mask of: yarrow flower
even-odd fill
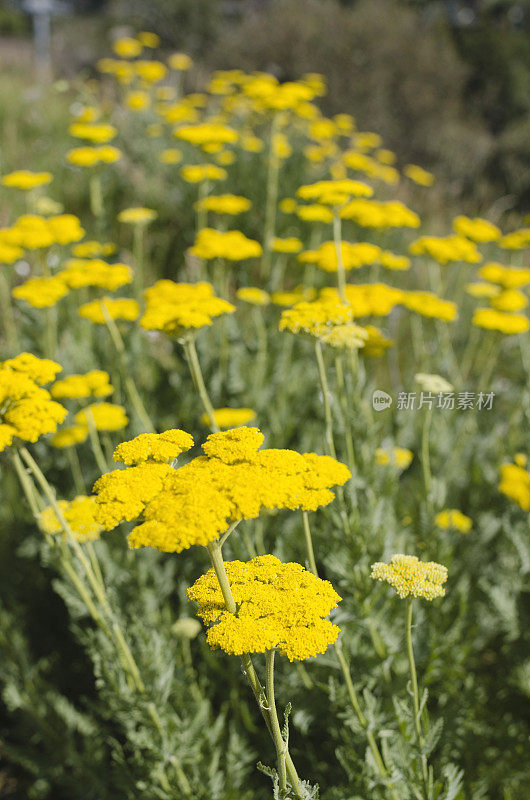
[[[409,449],[398,447],[394,447],[390,448],[377,448],[375,452],[376,464],[384,466],[389,465],[395,467],[400,470],[404,470],[408,468],[413,458],[413,453]]]
[[[115,320],[120,320],[133,321],[137,319],[140,313],[140,306],[136,300],[125,298],[113,298],[106,297],[80,305],[78,311],[79,316],[88,320],[95,324],[105,324],[109,318]]]
[[[50,183],[53,177],[51,173],[47,172],[35,172],[28,170],[18,170],[2,176],[1,182],[4,186],[17,188],[25,190],[30,190],[36,187]]]
[[[106,402],[100,402],[91,404],[77,413],[74,419],[77,424],[89,426],[93,424],[97,431],[114,431],[119,430],[127,426],[129,421],[123,406]]]
[[[530,320],[524,315],[512,313],[508,313],[489,308],[480,308],[475,311],[472,320],[472,324],[478,327],[497,331],[509,335],[527,332],[530,327]]]
[[[445,595],[445,589],[443,585],[447,579],[447,571],[446,567],[435,562],[422,562],[415,556],[397,554],[391,557],[390,563],[377,562],[372,565],[371,572],[371,578],[390,584],[402,599],[410,597],[421,598],[431,600]]]
[[[437,527],[443,530],[453,529],[465,534],[471,530],[473,524],[471,518],[470,518],[457,509],[447,509],[438,513],[435,517],[435,523]]]
[[[512,464],[508,463],[502,464],[500,469],[501,479],[498,487],[501,492],[512,500],[524,510],[529,512],[530,508],[530,474],[525,468],[526,460],[516,458],[516,463]]]
[[[214,410],[214,422],[220,429],[232,428],[246,424],[255,419],[257,413],[253,410],[248,408],[220,408]],[[203,414],[200,421],[205,425],[210,425],[210,420],[208,414]]]
[[[190,252],[197,257],[208,260],[218,258],[224,258],[228,260],[235,261],[258,257],[262,254],[262,248],[258,241],[247,238],[241,231],[220,231],[210,228],[204,228],[199,231],[194,245],[190,248]]]
[[[194,443],[190,434],[178,429],[171,429],[160,434],[148,433],[141,434],[133,439],[117,446],[113,455],[113,459],[128,465],[147,463],[166,463],[174,460],[182,453],[192,448]]]
[[[211,325],[214,318],[223,314],[235,312],[235,307],[223,299],[216,297],[212,285],[206,282],[200,282],[195,284],[185,283],[177,283],[165,279],[157,282],[145,291],[146,309],[139,323],[145,330],[159,330],[165,333],[179,335],[190,329],[195,329]]]
[[[52,399],[50,393],[40,385],[50,382],[61,368],[58,364],[47,359],[39,359],[28,353],[24,353],[16,358],[0,363],[0,451],[10,446],[15,438],[34,443],[45,433],[53,433],[67,415],[67,410]]]
[[[138,225],[145,225],[157,218],[158,214],[155,210],[143,207],[133,207],[122,210],[118,215],[118,221],[129,224]]]
[[[84,398],[92,396],[97,397],[105,397],[111,394],[114,389],[110,382],[110,377],[108,373],[102,370],[92,370],[84,374],[73,374],[54,383],[50,389],[51,396],[57,399],[69,398],[74,399]]]
[[[58,501],[58,505],[76,540],[80,542],[92,541],[99,538],[103,528],[95,519],[96,502],[94,497],[80,495],[69,501],[62,500]],[[40,513],[40,524],[43,530],[51,535],[62,532],[62,526],[53,507],[49,506]]]
[[[188,598],[198,603],[198,614],[208,626],[207,640],[212,648],[219,648],[228,654],[261,653],[275,647],[292,662],[306,659],[325,652],[328,646],[336,641],[340,629],[325,618],[341,599],[330,583],[315,576],[296,563],[283,563],[273,555],[257,556],[248,562],[235,561],[224,564],[237,608],[236,615],[227,611],[219,584],[213,568],[200,577],[187,591]]]
[[[349,468],[331,458],[310,453],[303,455],[290,450],[259,449],[264,437],[257,428],[242,427],[210,435],[202,447],[205,454],[176,469],[160,463],[144,463],[104,475],[96,483],[94,488],[98,505],[98,518],[109,530],[120,522],[143,517],[143,521],[129,535],[130,547],[151,546],[165,552],[179,552],[194,545],[206,545],[227,531],[230,525],[243,519],[256,518],[262,510],[272,510],[280,508],[313,510],[332,501],[334,497],[330,487],[344,484],[350,476]]]

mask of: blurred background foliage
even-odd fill
[[[53,37],[55,76],[91,75],[95,60],[106,52],[110,32],[145,29],[158,33],[167,49],[181,49],[192,55],[197,65],[192,80],[199,89],[210,69],[234,67],[272,71],[280,80],[294,79],[306,72],[321,72],[328,79],[329,91],[323,107],[324,113],[353,112],[360,129],[375,129],[404,162],[415,161],[438,173],[446,199],[456,199],[485,214],[494,203],[500,212],[513,208],[525,212],[530,200],[530,3],[526,0],[343,0],[149,0],[67,0],[54,6]],[[31,37],[31,24],[23,0],[4,0],[0,5],[0,67],[28,69],[28,59],[21,58],[21,45]]]

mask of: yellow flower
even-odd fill
[[[407,177],[415,183],[422,186],[429,187],[433,185],[435,181],[435,178],[433,174],[416,165],[409,164],[404,167],[403,172]]]
[[[313,184],[302,186],[296,191],[299,198],[306,200],[313,200],[320,204],[333,206],[338,205],[342,205],[352,197],[370,197],[373,193],[372,187],[360,181],[351,180],[351,179],[328,180],[319,181]]]
[[[377,464],[382,466],[389,465],[403,471],[408,468],[413,458],[413,453],[409,449],[398,447],[393,447],[389,449],[385,448],[377,448],[375,452],[376,462]]]
[[[69,214],[61,214],[48,218],[47,223],[50,231],[54,238],[55,243],[63,245],[78,241],[85,235],[85,231],[81,226],[80,221],[75,215]]]
[[[76,138],[85,139],[93,143],[103,144],[112,140],[118,133],[117,129],[112,125],[105,123],[86,123],[76,122],[71,124],[68,130],[70,134]]]
[[[205,545],[219,537],[233,522],[257,517],[261,511],[281,508],[313,510],[334,500],[331,487],[345,483],[351,475],[348,468],[331,458],[310,453],[302,455],[290,450],[258,450],[264,438],[259,429],[241,427],[209,436],[203,448],[205,454],[175,470],[160,464],[142,465],[111,473],[100,478],[95,487],[100,510],[97,517],[110,529],[122,521],[143,517],[143,522],[135,527],[129,536],[130,547],[151,546],[165,552],[179,552],[194,545]]]
[[[523,249],[530,244],[530,228],[522,228],[502,237],[499,242],[499,246],[505,249]]]
[[[409,252],[415,255],[423,254],[431,256],[441,264],[458,261],[464,261],[468,263],[478,263],[482,260],[482,256],[477,249],[475,243],[459,235],[445,236],[447,237],[428,236],[424,236],[411,243],[409,247]]]
[[[457,234],[468,238],[476,242],[490,242],[498,240],[501,236],[501,232],[499,228],[492,223],[482,218],[476,218],[472,219],[463,215],[459,215],[453,221],[453,228]]]
[[[351,220],[362,227],[373,228],[410,227],[415,228],[420,226],[420,219],[418,215],[399,201],[379,201],[360,198],[349,202],[340,211],[340,218]]]
[[[114,431],[119,430],[127,426],[129,421],[123,406],[106,402],[99,402],[90,405],[80,411],[75,415],[74,419],[77,424],[89,426],[93,423],[97,431]]]
[[[445,589],[443,585],[447,579],[447,571],[446,567],[435,562],[420,562],[416,556],[397,554],[392,557],[389,564],[378,562],[372,565],[371,577],[376,580],[387,582],[395,589],[400,598],[416,597],[431,600],[445,595]]]
[[[338,349],[359,349],[364,348],[365,343],[369,337],[368,332],[363,328],[351,322],[334,325],[330,327],[326,325],[316,334],[319,340],[328,345]]]
[[[56,399],[73,398],[78,399],[92,396],[97,397],[105,397],[112,393],[114,389],[110,382],[110,377],[108,373],[102,370],[93,370],[83,374],[73,374],[54,383],[50,389],[51,396]]]
[[[122,58],[134,58],[142,52],[143,47],[140,41],[131,37],[123,37],[116,40],[112,43],[112,48],[115,53]]]
[[[75,497],[73,501],[58,501],[58,505],[75,538],[79,542],[92,541],[98,539],[103,528],[95,519],[96,504],[94,496],[80,496]],[[44,531],[50,534],[62,533],[62,527],[53,507],[49,506],[42,511],[40,517],[40,523]]]
[[[481,267],[478,272],[479,276],[485,280],[501,285],[507,289],[521,288],[530,283],[530,268],[523,268],[509,267],[496,262],[488,262]]]
[[[285,253],[298,253],[302,249],[303,245],[299,238],[293,237],[282,238],[274,237],[271,244],[272,249],[274,252]]]
[[[17,356],[0,363],[0,369],[10,369],[27,376],[40,386],[51,382],[62,368],[59,364],[52,360],[39,358],[28,352],[23,352]]]
[[[235,306],[224,300],[215,296],[213,286],[205,281],[194,284],[186,283],[178,283],[168,280],[160,280],[145,291],[146,309],[139,323],[145,330],[159,330],[165,333],[178,335],[189,329],[195,329],[211,325],[214,318],[223,314],[235,312]]]
[[[227,611],[221,590],[213,568],[199,578],[187,591],[188,598],[199,603],[198,615],[209,625],[207,640],[212,648],[220,648],[229,654],[260,653],[275,647],[291,661],[303,660],[325,652],[328,646],[336,641],[340,629],[325,618],[341,599],[330,583],[319,578],[296,563],[283,563],[273,555],[257,556],[248,562],[235,561],[224,564],[237,608],[236,615]]]
[[[389,251],[382,251],[380,258],[380,262],[383,267],[394,270],[406,270],[410,269],[411,261],[407,256],[395,254]]]
[[[191,58],[187,54],[181,53],[174,53],[168,57],[168,64],[171,69],[179,71],[186,71],[192,68],[193,62]]]
[[[435,523],[440,529],[445,530],[454,529],[464,534],[469,532],[472,527],[472,520],[457,509],[447,509],[438,513],[435,517]]]
[[[327,331],[332,331],[334,326],[352,323],[352,312],[350,306],[344,304],[338,300],[319,300],[311,301],[303,301],[296,303],[293,307],[282,312],[279,327],[280,331],[287,330],[293,333],[307,333],[314,336],[319,337]]]
[[[224,124],[212,122],[205,122],[192,125],[184,125],[175,129],[173,135],[177,138],[190,143],[196,146],[204,147],[212,144],[217,145],[228,144],[236,142],[238,138],[237,131]]]
[[[106,145],[98,147],[81,147],[72,149],[65,155],[68,162],[77,166],[81,166],[88,167],[95,166],[101,163],[112,163],[118,160],[122,155],[120,150],[110,145]]]
[[[219,214],[223,214],[236,215],[248,210],[251,206],[251,202],[247,198],[230,194],[225,194],[221,195],[211,195],[202,199],[195,204],[195,208],[213,212]]]
[[[84,425],[74,425],[62,429],[53,435],[50,440],[50,444],[54,447],[60,449],[76,445],[84,442],[88,436],[88,427]]]
[[[145,91],[138,90],[129,92],[125,95],[124,101],[128,108],[134,111],[141,111],[149,107],[151,103],[150,95]],[[157,132],[156,135],[160,135]]]
[[[82,288],[92,286],[114,291],[122,286],[132,282],[133,276],[131,268],[124,264],[119,263],[109,264],[104,261],[97,259],[84,260],[80,259],[70,259],[67,263],[65,268],[58,272],[55,278],[71,289]]]
[[[495,294],[491,296],[491,305],[496,309],[500,311],[511,312],[518,311],[524,308],[528,305],[528,298],[521,291],[514,289],[508,289]]]
[[[214,410],[214,420],[217,426],[222,429],[230,428],[245,425],[255,419],[256,412],[248,408],[220,408]],[[210,419],[208,414],[203,414],[200,421],[205,425],[210,425]]]
[[[516,462],[515,464],[502,464],[500,468],[501,478],[498,489],[517,504],[525,511],[530,511],[530,473],[524,468],[525,464],[521,464]]]
[[[159,154],[158,159],[161,163],[168,164],[175,164],[180,163],[183,157],[182,151],[176,148],[169,148],[164,150]]]
[[[162,80],[167,74],[167,67],[161,62],[153,60],[143,60],[134,62],[133,67],[135,74],[146,84],[153,84]]]
[[[51,182],[53,178],[52,174],[48,172],[33,172],[29,170],[18,170],[5,175],[1,181],[4,186],[17,188],[25,190],[29,190],[39,186],[47,184]]]
[[[407,308],[423,316],[431,318],[436,318],[445,321],[451,321],[457,318],[458,313],[456,304],[451,301],[445,300],[430,292],[410,291],[412,292],[403,292],[401,303]]]
[[[197,183],[208,180],[209,181],[223,180],[227,178],[227,172],[222,168],[213,164],[204,164],[202,165],[191,165],[182,167],[180,173],[182,177],[186,182],[193,183]]]
[[[475,311],[471,322],[476,326],[490,330],[495,330],[505,334],[512,335],[528,331],[530,327],[530,322],[526,316],[517,314],[507,313],[488,308],[480,308]]]
[[[104,297],[104,298],[86,303],[80,306],[77,313],[83,318],[90,320],[93,324],[106,324],[108,318],[122,320],[133,321],[137,319],[140,313],[140,306],[136,300],[125,298],[114,298]]]
[[[495,286],[490,283],[477,281],[479,282],[475,282],[466,284],[465,289],[467,293],[474,297],[482,298],[481,297],[489,298],[494,297],[500,293],[501,289],[497,286]]]
[[[160,434],[148,433],[141,434],[133,439],[122,443],[115,448],[113,459],[128,465],[136,465],[144,463],[163,463],[173,461],[182,453],[192,448],[194,443],[192,438],[188,433],[178,429],[171,429]]]
[[[137,34],[137,39],[142,46],[154,49],[158,47],[161,42],[160,37],[155,33],[146,31],[142,31]]]
[[[282,307],[292,306],[299,302],[306,300],[311,301],[316,295],[316,290],[311,287],[296,286],[294,290],[290,291],[283,291],[272,293],[271,298],[272,302]]]
[[[383,356],[387,349],[394,346],[395,342],[391,339],[386,337],[379,328],[372,325],[368,325],[363,329],[367,332],[368,337],[364,344],[362,355],[369,357],[378,357]]]
[[[326,206],[318,203],[303,206],[299,206],[294,209],[298,217],[302,220],[308,222],[318,222],[329,223],[333,222],[333,212]]]
[[[342,241],[341,244],[341,253],[343,266],[346,271],[375,263],[379,260],[381,253],[381,249],[376,245],[366,242],[349,243]],[[334,242],[330,241],[321,244],[316,251],[305,251],[299,258],[305,263],[311,263],[328,272],[337,272],[337,252]]]
[[[418,382],[421,388],[427,392],[436,394],[454,392],[454,387],[448,381],[439,375],[435,374],[422,373],[418,373],[414,376],[414,380]]]
[[[124,223],[142,225],[147,224],[157,218],[157,213],[155,210],[143,207],[133,207],[122,210],[118,215],[117,220]]]
[[[32,376],[43,382],[51,380],[57,366],[54,362],[46,360],[40,365],[26,353],[10,361],[15,367],[0,364],[0,444],[1,450],[10,445],[14,437],[30,442],[36,442],[41,435],[54,432],[64,419],[68,411],[58,403],[52,400],[49,392],[40,386]]]
[[[100,256],[106,256],[111,255],[116,251],[116,246],[111,243],[102,243],[90,240],[76,245],[72,248],[72,255],[79,258],[96,258]]]
[[[346,297],[351,312],[355,318],[366,316],[386,316],[394,309],[396,305],[403,302],[404,292],[400,290],[382,283],[372,284],[348,284],[345,288]],[[320,292],[320,300],[339,302],[339,296],[336,289],[326,288]]]
[[[293,198],[284,198],[279,202],[278,206],[279,210],[283,213],[289,214],[294,213],[297,209],[297,201]],[[327,208],[326,211],[330,211]]]
[[[21,285],[12,290],[13,297],[24,300],[30,305],[36,308],[44,308],[53,306],[61,299],[68,294],[69,289],[65,282],[58,276],[46,277],[31,278]]]
[[[241,231],[220,231],[210,228],[204,228],[198,232],[195,243],[189,252],[200,258],[207,259],[224,258],[233,261],[238,261],[257,257],[262,254],[262,248],[258,241],[247,238]]]
[[[271,299],[270,295],[264,290],[257,287],[242,287],[236,291],[237,298],[253,305],[260,305],[262,306],[270,304]]]

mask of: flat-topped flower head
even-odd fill
[[[27,376],[41,386],[51,382],[62,369],[61,365],[54,361],[46,358],[40,358],[28,352],[24,352],[13,358],[0,363],[0,368],[5,369],[10,369]]]
[[[30,190],[36,187],[50,183],[53,177],[51,173],[47,172],[35,172],[28,170],[18,170],[2,176],[1,182],[4,186],[9,187],[18,188],[24,190]]]
[[[421,388],[428,392],[435,393],[446,393],[454,391],[454,387],[446,379],[439,375],[435,374],[422,373],[418,373],[414,376],[414,380],[420,384]]]
[[[461,214],[453,219],[453,228],[457,234],[477,242],[490,242],[498,240],[501,236],[501,230],[495,225],[487,220],[480,218],[470,218]]]
[[[106,371],[100,370],[92,370],[84,374],[73,374],[54,383],[50,389],[51,395],[56,399],[62,399],[67,398],[74,399],[78,399],[90,397],[105,397],[111,394],[114,390],[110,382],[110,376]]]
[[[195,256],[208,260],[218,258],[224,258],[228,260],[235,261],[258,257],[262,254],[262,248],[259,242],[248,238],[241,231],[220,231],[210,228],[204,228],[198,232],[195,243],[189,251]]]
[[[236,215],[247,211],[252,205],[250,200],[244,197],[231,194],[224,194],[220,195],[210,195],[196,202],[194,207],[198,210],[210,211],[217,214],[224,215]]]
[[[503,286],[506,289],[515,289],[524,287],[530,283],[530,268],[509,267],[498,262],[487,262],[478,270],[478,275],[486,281]]]
[[[375,453],[376,463],[382,466],[391,466],[401,470],[407,469],[413,458],[413,453],[409,449],[398,447],[382,447],[376,449]]]
[[[257,556],[248,562],[235,561],[226,563],[226,571],[237,608],[236,615],[228,612],[213,568],[199,578],[187,591],[189,599],[198,603],[198,614],[208,626],[207,640],[212,648],[219,648],[228,654],[261,653],[275,647],[291,661],[300,661],[325,652],[328,646],[336,641],[340,629],[325,618],[341,599],[330,583],[315,576],[296,563],[283,563],[273,555]]]
[[[154,547],[164,552],[179,552],[194,545],[206,545],[220,537],[233,523],[257,517],[263,511],[290,509],[314,510],[331,502],[334,498],[331,488],[345,483],[350,476],[349,468],[332,458],[311,453],[300,454],[290,450],[272,449],[258,450],[264,438],[257,428],[243,427],[210,435],[203,446],[204,454],[176,469],[150,461],[102,476],[94,486],[98,508],[98,517],[109,530],[122,521],[140,518],[140,522],[129,535],[129,543],[132,548],[147,546]],[[127,457],[127,448],[119,448],[120,457]]]
[[[420,226],[420,218],[416,213],[399,201],[378,201],[373,199],[357,198],[346,204],[340,211],[340,217],[347,220],[351,220],[361,227],[368,228],[383,229],[405,227],[416,228]]]
[[[256,418],[256,412],[249,408],[231,408],[228,407],[224,408],[214,409],[214,420],[217,426],[222,429],[227,428],[233,428],[247,424]],[[210,419],[208,414],[204,413],[201,418],[201,422],[205,425],[210,425]]]
[[[29,305],[35,308],[46,308],[54,306],[55,304],[69,293],[69,287],[58,275],[49,277],[44,276],[29,279],[22,284],[13,288],[12,292],[12,296],[17,299],[25,300]]]
[[[77,424],[90,426],[92,423],[97,431],[114,431],[119,430],[127,426],[129,421],[123,406],[106,402],[100,402],[91,404],[77,413],[74,419]]]
[[[15,438],[34,443],[44,434],[54,432],[67,415],[67,410],[52,399],[50,393],[38,384],[49,382],[60,368],[56,363],[47,359],[39,359],[27,353],[23,354],[0,364],[0,451],[10,446]]]
[[[353,315],[350,306],[341,302],[338,298],[322,299],[311,301],[304,301],[296,303],[293,307],[282,312],[279,327],[280,331],[287,330],[293,333],[306,333],[316,337],[322,336],[325,332],[329,332],[336,326],[342,326],[352,323]]]
[[[530,511],[530,473],[526,468],[526,462],[523,455],[516,456],[516,463],[508,463],[502,464],[500,468],[501,478],[498,488],[505,495],[526,511]]]
[[[182,453],[192,448],[194,443],[191,435],[184,431],[177,429],[171,429],[160,434],[150,433],[141,434],[133,439],[118,445],[113,453],[113,459],[128,465],[135,465],[147,462],[152,463],[167,463],[172,461]]]
[[[118,221],[129,224],[138,225],[145,225],[157,218],[158,215],[156,211],[152,209],[143,207],[132,207],[122,210],[118,215]]]
[[[87,426],[83,425],[73,425],[64,428],[56,432],[50,439],[50,444],[57,449],[61,449],[74,446],[82,443],[88,438],[89,430]]]
[[[104,529],[95,519],[96,504],[94,496],[76,496],[73,501],[58,501],[58,506],[70,528],[75,539],[80,542],[97,540]],[[56,534],[62,532],[62,526],[53,507],[49,506],[42,511],[40,517],[40,524],[45,533]]]
[[[370,197],[373,193],[373,189],[366,183],[359,181],[346,178],[345,179],[329,180],[324,180],[308,185],[300,187],[297,191],[297,196],[304,200],[312,200],[324,205],[335,206],[339,206],[345,203],[352,197]]]
[[[236,293],[237,298],[252,305],[262,306],[267,305],[271,302],[271,297],[268,292],[258,287],[243,287],[238,289]]]
[[[231,313],[235,310],[235,306],[216,296],[212,285],[206,282],[192,283],[176,283],[170,280],[160,280],[145,291],[146,309],[139,323],[145,330],[159,330],[169,334],[181,335],[187,330],[191,330],[211,325],[214,318],[226,313]]]
[[[342,265],[346,271],[375,263],[379,260],[381,253],[380,247],[368,242],[363,242],[351,243],[342,241],[340,246]],[[316,250],[303,252],[299,257],[302,262],[316,265],[321,269],[328,272],[336,272],[338,268],[337,251],[334,242],[328,241],[321,244]]]
[[[415,556],[397,554],[391,557],[390,563],[377,562],[372,565],[371,578],[387,583],[395,589],[401,599],[410,597],[431,600],[445,595],[445,589],[443,585],[447,579],[447,568],[435,562],[422,562]]]
[[[98,300],[91,301],[80,306],[78,310],[79,316],[95,324],[106,324],[109,319],[116,320],[134,321],[139,317],[140,311],[140,306],[136,300],[127,298],[113,298],[105,297]]]
[[[463,236],[457,234],[444,237],[432,236],[424,236],[411,243],[409,247],[409,252],[414,255],[428,255],[437,261],[441,264],[447,264],[451,262],[462,261],[469,263],[479,263],[482,259],[480,252],[476,249],[476,244]]]
[[[530,320],[525,315],[505,312],[490,308],[480,308],[475,311],[472,320],[472,324],[478,327],[488,330],[494,330],[509,335],[513,335],[526,332],[530,329]]]
[[[465,515],[457,509],[445,509],[437,514],[435,517],[435,525],[442,530],[448,530],[452,529],[464,534],[470,531],[473,523],[471,518]]]

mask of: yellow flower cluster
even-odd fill
[[[346,298],[354,317],[375,316],[387,316],[399,303],[403,303],[405,292],[382,283],[372,284],[348,284],[345,289]],[[339,296],[336,289],[326,288],[321,291],[320,296],[322,300],[338,300]]]
[[[75,416],[75,422],[79,425],[89,426],[93,424],[97,431],[114,431],[119,430],[127,426],[129,421],[124,408],[120,405],[104,402],[94,403],[79,411]]]
[[[27,352],[0,364],[0,451],[12,444],[14,437],[29,442],[36,442],[41,435],[54,432],[66,416],[67,410],[61,405],[53,400],[49,392],[41,386],[50,382],[61,368],[57,363],[46,359],[39,359]]]
[[[97,397],[105,397],[109,395],[113,392],[113,388],[110,382],[110,377],[108,373],[102,370],[93,370],[83,374],[73,374],[61,380],[57,381],[51,386],[50,391],[51,395],[56,399],[78,399],[92,396]]]
[[[409,164],[404,167],[403,171],[404,175],[417,184],[425,187],[429,187],[433,185],[435,181],[434,175],[421,167],[413,164]]]
[[[223,299],[216,297],[212,285],[206,282],[200,282],[195,284],[185,283],[176,283],[170,280],[160,280],[145,291],[146,309],[140,321],[141,326],[147,330],[159,330],[169,334],[180,334],[187,329],[195,329],[211,325],[212,319],[226,313],[231,313],[236,309],[233,305]]]
[[[279,253],[298,253],[303,247],[301,240],[296,237],[286,237],[284,238],[274,237],[271,244],[272,250]]]
[[[262,248],[258,241],[247,238],[241,231],[228,231],[224,232],[209,228],[204,228],[198,232],[195,243],[190,249],[191,253],[200,258],[208,260],[218,258],[223,258],[232,261],[238,261],[258,257],[262,254]]]
[[[377,448],[375,452],[376,464],[384,466],[389,465],[403,471],[408,468],[413,458],[413,453],[409,449],[398,447],[393,447],[391,448]]]
[[[402,292],[401,304],[410,310],[429,318],[434,318],[449,322],[454,320],[458,315],[458,309],[454,302],[440,298],[435,294],[430,292],[416,291]]]
[[[66,266],[56,274],[55,278],[62,281],[68,288],[75,289],[89,287],[96,287],[113,291],[133,281],[133,274],[130,267],[121,263],[110,264],[100,259],[86,259],[74,258],[66,262]]]
[[[492,283],[499,284],[507,289],[520,288],[530,284],[530,268],[523,268],[509,267],[496,262],[488,262],[479,269],[478,273],[481,278]]]
[[[344,165],[355,171],[361,172],[369,177],[380,180],[390,185],[398,183],[399,178],[399,173],[395,168],[382,163],[377,159],[356,150],[347,150],[343,156],[343,161]]]
[[[53,177],[51,173],[47,172],[35,172],[28,170],[20,170],[9,173],[3,176],[1,180],[3,186],[17,188],[24,190],[30,190],[39,186],[47,184],[51,182]]]
[[[84,425],[73,425],[57,431],[51,438],[50,442],[53,447],[60,449],[74,446],[83,442],[88,438],[89,432],[88,426]]]
[[[56,244],[64,245],[76,242],[83,238],[85,232],[81,226],[79,218],[71,214],[59,214],[47,218],[34,214],[26,214],[18,218],[13,225],[1,231],[1,240],[4,244],[25,249],[33,249],[46,248]]]
[[[155,210],[143,207],[133,207],[122,210],[118,215],[118,221],[129,224],[138,225],[145,225],[157,218],[157,213]]]
[[[339,206],[343,205],[352,197],[370,197],[373,193],[373,189],[367,184],[362,182],[349,179],[339,179],[337,180],[322,180],[312,184],[300,187],[297,191],[297,196],[304,200],[313,200],[320,204],[327,206]]]
[[[457,509],[447,509],[438,513],[435,517],[435,523],[438,528],[445,530],[454,529],[464,534],[469,532],[472,527],[472,520]]]
[[[409,250],[411,254],[418,255],[424,254],[433,258],[441,264],[445,264],[452,262],[463,261],[469,263],[478,263],[482,260],[482,256],[477,249],[475,243],[467,239],[460,235],[451,235],[446,237],[428,236],[424,236],[411,243]]]
[[[257,413],[253,410],[248,408],[220,408],[214,410],[214,420],[216,425],[222,429],[233,428],[238,426],[245,425],[255,419]],[[210,425],[210,419],[208,414],[203,414],[200,421],[205,425]]]
[[[500,246],[505,249],[524,249],[530,245],[530,228],[522,228],[502,237],[499,242]]]
[[[182,453],[192,448],[194,443],[190,434],[178,429],[170,429],[160,434],[148,433],[141,434],[133,439],[122,443],[115,448],[113,459],[127,465],[136,465],[146,463],[166,463],[174,460]]]
[[[120,320],[133,321],[137,319],[140,313],[140,306],[136,300],[125,298],[114,298],[105,297],[99,300],[95,300],[81,305],[78,310],[79,316],[88,320],[95,324],[105,324],[109,317],[114,320]]]
[[[411,597],[431,600],[445,595],[445,589],[443,585],[447,579],[447,571],[446,567],[435,562],[422,562],[415,556],[397,554],[391,557],[390,563],[377,562],[372,565],[371,575],[373,579],[385,582],[392,585],[401,599]]]
[[[313,301],[304,301],[296,303],[293,307],[282,312],[279,327],[280,331],[288,330],[293,333],[307,333],[313,336],[320,337],[326,330],[332,330],[334,326],[350,324],[352,320],[352,312],[350,307],[342,303],[338,299],[321,299]]]
[[[460,215],[455,218],[453,222],[453,228],[458,235],[470,239],[475,242],[490,242],[498,240],[501,236],[501,232],[499,228],[492,223],[482,218],[476,218],[472,219],[464,215]]]
[[[77,166],[88,167],[96,166],[102,163],[112,163],[120,159],[122,154],[119,149],[110,145],[103,145],[98,147],[94,147],[86,146],[72,149],[66,153],[66,157],[67,161],[72,164]]]
[[[25,300],[31,306],[37,308],[44,308],[53,306],[69,292],[68,286],[59,278],[55,276],[53,277],[41,277],[29,279],[19,286],[16,286],[12,291],[12,296],[17,299]]]
[[[180,173],[183,179],[189,183],[200,183],[204,181],[215,181],[227,179],[227,172],[222,168],[214,164],[204,164],[202,165],[189,165],[182,167]]]
[[[361,227],[372,228],[410,227],[417,228],[420,224],[420,219],[417,214],[398,201],[381,201],[361,199],[356,199],[346,204],[340,211],[340,217],[347,220],[351,220]]]
[[[524,465],[516,463],[514,464],[507,463],[501,465],[500,471],[501,475],[501,479],[498,487],[500,491],[520,506],[523,510],[530,511],[530,474],[524,467]]]
[[[95,519],[96,504],[94,496],[80,496],[75,497],[73,501],[58,501],[58,505],[76,540],[80,542],[92,541],[98,539],[103,528]],[[54,534],[62,532],[62,526],[53,507],[49,506],[42,511],[40,517],[40,524],[45,533]]]
[[[478,308],[473,315],[472,325],[489,330],[493,330],[510,335],[527,332],[530,327],[530,321],[526,316],[518,314],[507,313],[490,308]]]
[[[378,246],[368,242],[350,243],[342,241],[341,244],[341,258],[344,269],[348,271],[354,268],[359,268],[365,265],[370,265],[376,263],[379,259],[381,254],[381,250]],[[311,263],[328,272],[336,272],[338,267],[337,262],[337,251],[333,241],[329,241],[321,244],[317,250],[304,251],[298,258],[304,263]]]
[[[237,614],[232,614],[226,610],[221,590],[213,568],[199,578],[187,591],[189,599],[198,603],[198,615],[209,625],[207,640],[212,648],[219,648],[229,654],[262,653],[275,647],[292,662],[306,659],[325,652],[328,646],[336,641],[340,629],[325,618],[341,599],[330,583],[315,576],[296,563],[283,563],[273,555],[263,555],[246,562],[236,561],[226,563],[226,571],[237,608]]]
[[[98,518],[106,528],[110,529],[122,521],[135,519],[143,513],[144,522],[133,529],[129,536],[130,547],[151,546],[165,552],[179,552],[194,545],[206,545],[227,530],[231,523],[257,517],[261,511],[281,508],[313,510],[332,501],[331,487],[345,483],[351,475],[348,468],[331,458],[310,453],[303,455],[289,450],[259,449],[264,437],[257,428],[242,427],[210,435],[203,446],[204,455],[175,470],[164,464],[147,463],[110,473],[101,477],[94,487],[97,494]]]
[[[195,204],[195,208],[199,210],[210,211],[217,214],[221,214],[236,215],[246,211],[251,207],[251,201],[244,197],[231,194],[223,194],[221,195],[211,195],[201,199]]]
[[[175,129],[174,134],[175,137],[194,145],[200,147],[208,152],[212,152],[211,146],[229,144],[236,142],[238,138],[238,134],[236,130],[224,124],[213,122],[204,122],[192,125],[184,125]]]
[[[258,287],[243,287],[238,289],[236,293],[237,298],[253,305],[263,306],[269,304],[271,300],[269,293]]]

